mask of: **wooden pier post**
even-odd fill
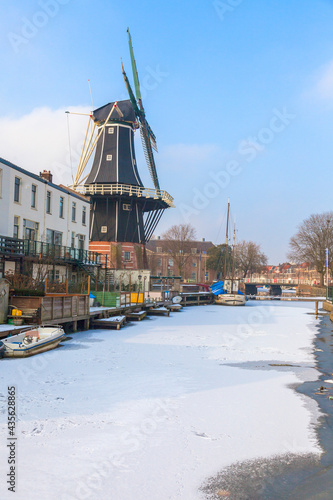
[[[318,315],[318,302],[320,302],[316,300],[315,303],[315,313],[317,317]]]

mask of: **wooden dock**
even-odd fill
[[[92,326],[95,327],[100,327],[105,329],[110,328],[116,328],[118,331],[126,322],[126,316],[111,316],[107,318],[95,319],[92,320]]]
[[[163,307],[154,307],[147,309],[147,315],[152,316],[169,316],[170,312],[171,311],[167,308],[162,306]]]
[[[126,320],[131,321],[139,321],[143,320],[146,316],[147,315],[147,311],[146,311],[140,310],[142,311],[128,311],[125,313],[126,317]]]

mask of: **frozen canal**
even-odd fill
[[[7,443],[7,386],[16,386],[18,418],[16,450],[17,494],[7,491],[8,448],[2,445],[0,455],[0,498],[60,500],[102,499],[113,500],[201,500],[206,498],[200,488],[207,478],[236,461],[286,454],[320,453],[314,430],[318,417],[317,405],[311,400],[295,392],[291,386],[316,378],[312,341],[316,331],[312,304],[249,301],[244,308],[213,306],[189,307],[168,317],[155,317],[129,325],[119,331],[94,330],[74,334],[58,349],[23,360],[0,360],[2,414],[1,421],[1,443]]]

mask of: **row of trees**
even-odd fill
[[[179,275],[182,275],[188,261],[191,257],[191,248],[196,237],[196,232],[194,227],[190,224],[175,225],[168,229],[162,236],[165,243],[165,247],[172,257],[178,271]],[[251,273],[260,272],[263,266],[267,264],[267,258],[261,250],[259,245],[251,241],[240,241],[235,248],[235,259],[232,258],[232,250],[229,245],[227,249],[228,254],[227,263],[227,274],[231,274],[233,262],[235,274],[245,277],[247,273]],[[215,271],[221,276],[224,276],[225,252],[225,244],[214,246],[208,250],[208,254],[207,267]]]

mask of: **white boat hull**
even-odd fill
[[[3,342],[5,349],[4,357],[26,357],[40,353],[57,347],[61,341],[66,336],[62,328],[57,326],[52,327],[39,327],[35,329],[30,329],[13,336],[5,338]]]
[[[246,302],[246,298],[244,295],[234,294],[222,294],[215,297],[215,304],[221,305],[232,306],[244,306]]]

